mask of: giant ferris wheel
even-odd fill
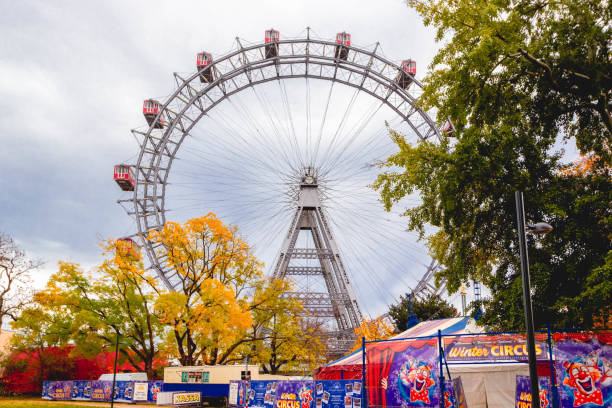
[[[407,59],[397,63],[383,55],[379,42],[368,46],[355,46],[347,32],[338,33],[335,40],[321,39],[308,28],[297,38],[284,38],[274,29],[266,30],[263,42],[253,43],[237,38],[231,51],[219,56],[204,51],[196,54],[194,72],[174,74],[175,87],[170,94],[143,101],[144,126],[131,130],[139,145],[138,154],[129,162],[115,166],[115,179],[124,192],[118,201],[134,219],[134,227],[125,237],[140,242],[151,266],[171,291],[177,283],[175,272],[167,267],[153,244],[145,238],[150,230],[162,228],[167,219],[181,221],[213,211],[226,223],[236,224],[259,258],[265,261],[269,275],[290,276],[298,282],[294,294],[314,311],[335,321],[339,330],[351,330],[363,314],[376,314],[377,307],[410,290],[417,294],[443,290],[432,285],[435,266],[415,235],[405,231],[405,222],[397,212],[385,213],[376,193],[369,186],[381,170],[378,165],[397,149],[389,137],[387,125],[405,135],[408,142],[440,138],[444,132],[418,104],[423,87],[416,77],[416,62]]]

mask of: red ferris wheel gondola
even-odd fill
[[[123,191],[134,191],[135,181],[134,182],[135,177],[132,168],[128,165],[121,164],[114,166],[114,179]]]
[[[350,47],[351,43],[351,35],[345,32],[341,32],[336,35],[336,41],[335,54],[335,58],[341,59],[346,61],[348,56],[348,51],[349,51],[348,47]]]
[[[147,122],[151,126],[153,123],[153,127],[157,129],[163,128],[165,124],[161,118],[159,121],[154,121],[159,112],[160,106],[159,101],[151,99],[146,99],[143,104],[143,114]]]
[[[416,74],[416,62],[409,59],[402,61],[401,65],[400,70],[396,79],[396,83],[403,89],[408,89],[412,83],[413,79]]]
[[[116,250],[121,253],[125,255],[129,255],[135,257],[137,257],[140,250],[139,246],[130,238],[119,238],[116,242]]]
[[[265,31],[265,58],[267,59],[277,57],[279,52],[279,48],[278,44],[279,38],[279,31],[272,29]]]
[[[450,118],[447,118],[442,127],[442,134],[446,136],[451,137],[455,135],[456,130]]]
[[[214,72],[212,68],[212,63],[213,59],[211,54],[206,52],[202,52],[197,54],[197,59],[196,61],[197,69],[200,75],[200,81],[204,83],[205,82],[209,82],[209,83],[214,81]]]

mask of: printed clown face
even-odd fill
[[[429,388],[430,384],[429,385],[430,379],[430,367],[426,366],[421,366],[417,368],[414,377],[414,389],[418,392],[422,392],[425,388]]]
[[[595,384],[601,377],[601,373],[597,367],[588,366],[579,362],[575,362],[571,363],[566,361],[563,365],[567,372],[567,376],[562,383],[573,389],[574,397],[574,408],[584,404],[591,403],[598,405],[603,405],[602,391]]]
[[[421,362],[417,364],[412,360],[401,368],[399,375],[399,383],[400,393],[411,402],[421,401],[427,404],[430,404],[429,393],[429,389],[436,383],[431,377],[432,366]]]
[[[592,394],[596,390],[594,382],[600,377],[600,372],[596,369],[590,368],[583,364],[579,363],[573,363],[566,367],[569,377],[566,381],[570,387],[578,389],[581,394]]]

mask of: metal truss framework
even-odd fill
[[[446,281],[442,280],[438,286],[435,285],[435,273],[439,271],[440,265],[436,262],[432,260],[425,273],[421,279],[414,288],[412,292],[412,296],[419,300],[423,300],[430,295],[441,295],[446,288]]]
[[[283,279],[289,277],[298,287],[306,287],[303,291],[291,292],[284,295],[300,300],[306,311],[313,317],[334,318],[337,324],[337,339],[352,339],[353,330],[360,325],[362,318],[361,312],[349,278],[344,267],[338,247],[332,233],[327,217],[321,204],[320,193],[316,179],[309,168],[301,181],[296,209],[288,232],[285,236],[282,245],[275,267],[273,277]],[[323,278],[327,292],[314,292],[308,289],[308,285],[300,285],[299,282],[307,281],[311,275],[318,275]],[[296,248],[296,244],[300,231],[310,231],[315,248]],[[320,267],[303,267],[289,266],[292,259],[318,259]]]
[[[119,201],[136,219],[138,231],[133,236],[141,240],[151,264],[167,287],[173,290],[178,282],[174,271],[167,267],[156,246],[145,238],[151,230],[161,228],[165,222],[165,198],[167,182],[171,167],[183,142],[195,125],[212,109],[227,98],[244,90],[270,81],[294,78],[309,78],[327,80],[358,89],[385,103],[405,121],[420,139],[441,138],[441,132],[430,116],[417,105],[423,87],[416,78],[409,89],[400,88],[394,80],[400,71],[399,66],[378,53],[378,44],[371,50],[349,46],[346,61],[335,57],[336,42],[310,38],[309,33],[306,38],[278,40],[278,55],[272,58],[265,59],[265,44],[261,43],[244,47],[236,38],[236,50],[216,59],[210,67],[215,73],[213,82],[201,84],[199,72],[195,72],[185,79],[175,72],[176,89],[164,103],[154,121],[147,128],[131,130],[141,147],[137,161],[132,165],[136,175],[133,198]],[[320,257],[325,254],[303,252],[300,256]],[[164,122],[164,126],[159,126],[159,122]]]

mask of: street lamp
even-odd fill
[[[115,391],[116,382],[117,362],[119,345],[121,344],[123,345],[127,343],[121,342],[120,344],[119,337],[120,339],[120,334],[118,330],[116,330],[116,339],[115,356],[114,363],[113,378],[112,383],[111,396],[110,407],[112,408],[114,407]]]
[[[528,255],[526,243],[526,232],[537,234],[544,234],[552,230],[552,226],[546,223],[542,222],[532,225],[525,226],[525,220],[523,200],[523,193],[517,190],[515,194],[517,222],[521,263],[521,270],[523,294],[525,317],[527,347],[530,379],[530,385],[532,400],[532,408],[540,408],[539,390],[535,344],[533,317],[533,313],[531,301],[530,281],[529,270]]]

